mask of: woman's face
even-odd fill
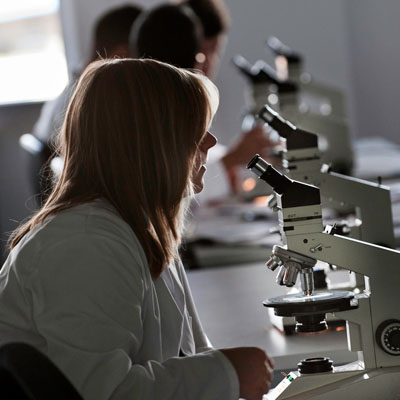
[[[217,141],[216,137],[214,135],[207,131],[205,135],[199,145],[196,155],[195,159],[195,163],[192,178],[192,182],[194,186],[195,192],[196,194],[202,191],[204,184],[204,175],[206,171],[207,154],[209,149],[216,145]]]

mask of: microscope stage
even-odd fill
[[[285,295],[264,300],[264,306],[274,308],[275,310],[275,314],[279,316],[291,316],[342,311],[357,308],[358,303],[353,292],[345,291],[316,291],[310,295],[305,295],[302,293],[293,293]]]

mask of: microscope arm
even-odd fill
[[[324,232],[315,233],[301,234],[292,236],[286,235],[286,243],[289,250],[331,264],[368,276],[370,279],[384,281],[383,276],[389,277],[389,281],[396,280],[400,288],[400,251],[389,249],[381,246],[368,243],[359,240],[337,235],[332,235]]]
[[[400,313],[398,307],[398,296],[400,285],[400,252],[347,237],[320,232],[301,235],[286,235],[286,244],[289,251],[342,267],[361,274],[367,277],[365,294],[367,298],[361,299],[364,303],[359,310],[346,312],[345,320],[357,322],[358,328],[353,324],[348,334],[348,343],[359,342],[359,347],[364,353],[364,361],[367,368],[376,366],[395,366],[398,358],[389,355],[380,348],[376,346],[371,347],[380,328],[393,324],[400,327]]]
[[[329,201],[338,200],[348,205],[353,205],[356,209],[356,216],[362,220],[361,240],[387,247],[394,248],[395,244],[390,192],[388,187],[366,181],[360,179],[331,172],[321,172],[314,176],[312,183],[320,188],[322,196]]]

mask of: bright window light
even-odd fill
[[[61,30],[61,26],[58,13],[59,9],[59,0],[14,0],[12,1],[4,1],[0,9],[0,104],[8,103],[49,100],[57,96],[63,89],[68,81],[68,76]]]

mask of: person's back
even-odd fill
[[[100,17],[95,24],[92,41],[92,49],[84,64],[85,66],[98,58],[127,57],[129,53],[128,49],[129,35],[132,25],[141,13],[141,8],[133,5],[129,5],[109,10]],[[66,109],[76,81],[81,73],[75,71],[69,84],[63,91],[58,98],[45,104],[40,117],[33,129],[33,133],[37,138],[43,142],[47,142],[52,145],[51,140],[59,131],[65,116]]]
[[[132,25],[142,11],[138,6],[130,5],[126,5],[109,10],[98,19],[95,24],[92,36],[92,48],[90,54],[85,59],[84,66],[99,58],[127,57],[129,53],[129,35]],[[42,158],[42,165],[45,166],[48,162],[48,154],[53,153],[57,145],[56,138],[61,128],[69,101],[80,73],[74,72],[70,81],[66,87],[58,97],[44,104],[39,117],[32,130],[33,135],[41,141],[46,149],[43,153]],[[33,188],[35,192],[40,188],[42,200],[46,199],[52,185],[51,172],[48,167],[38,172],[41,177],[39,181],[39,186],[35,184]]]

